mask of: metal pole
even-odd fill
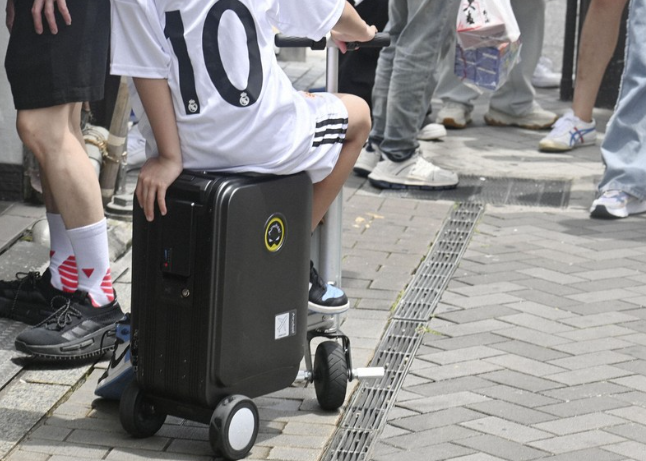
[[[563,54],[562,71],[562,75],[560,87],[560,99],[564,101],[572,101],[574,85],[573,76],[575,66],[576,51],[578,31],[577,23],[578,9],[578,0],[568,0],[567,5],[564,36]]]
[[[342,209],[343,195],[341,190],[337,197],[330,207],[324,218],[323,224],[319,227],[320,233],[318,240],[319,249],[318,254],[319,258],[318,269],[321,276],[326,282],[333,284],[337,286],[341,286],[342,273],[341,268],[342,246]],[[326,91],[333,93],[338,92],[338,83],[339,49],[333,46],[329,46],[326,50]]]

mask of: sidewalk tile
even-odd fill
[[[483,436],[466,439],[459,441],[460,445],[495,456],[499,457],[506,460],[521,461],[528,461],[540,458],[546,456],[546,452],[521,444],[491,435],[483,435]]]
[[[480,432],[507,439],[520,444],[525,444],[534,441],[551,437],[550,433],[500,418],[491,416],[462,423],[461,426],[470,428]]]
[[[531,446],[543,450],[550,453],[559,454],[590,448],[605,446],[610,446],[621,442],[626,439],[597,430],[593,430],[585,432],[557,437],[545,440],[528,443]]]

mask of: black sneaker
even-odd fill
[[[51,285],[51,274],[48,268],[42,275],[38,272],[16,273],[16,280],[10,281],[0,281],[0,316],[32,325],[38,324],[53,314],[57,310],[52,306],[51,301],[55,296],[69,297],[72,295],[56,289]]]
[[[338,314],[346,311],[349,307],[349,302],[347,297],[343,291],[339,288],[324,282],[314,267],[311,260],[310,266],[309,302],[308,305],[310,311],[326,314]]]
[[[52,305],[59,307],[52,315],[39,324],[22,332],[15,340],[15,347],[19,351],[41,359],[56,360],[84,359],[103,354],[114,349],[115,341],[115,325],[124,315],[116,299],[108,304],[99,308],[93,307],[91,300],[86,292],[79,290],[73,294],[71,298],[55,296],[52,300]]]

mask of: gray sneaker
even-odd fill
[[[353,172],[357,175],[362,177],[366,177],[372,172],[379,162],[382,156],[381,150],[374,144],[368,141],[364,146],[353,168]]]
[[[505,127],[512,126],[535,130],[548,129],[555,123],[558,118],[556,113],[542,109],[540,106],[535,106],[529,113],[519,116],[512,115],[491,108],[484,116],[485,121],[488,125]]]
[[[423,158],[418,150],[411,158],[403,162],[395,162],[385,159],[379,163],[368,177],[371,184],[376,187],[380,188],[399,189],[406,188],[428,190],[446,189],[455,188],[458,183],[458,177],[456,173],[440,168],[429,161]]]

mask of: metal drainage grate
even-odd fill
[[[572,182],[568,180],[538,180],[519,178],[490,178],[474,176],[461,175],[458,187],[450,190],[428,191],[412,190],[385,190],[380,193],[386,195],[394,195],[398,197],[426,200],[445,200],[463,202],[475,202],[499,205],[517,205],[551,207],[564,208],[568,206]]]
[[[385,426],[388,414],[393,405],[424,334],[424,328],[430,319],[449,281],[468,245],[476,223],[483,211],[483,205],[476,203],[458,204],[444,225],[438,237],[397,307],[371,362],[369,366],[383,366],[386,370],[383,378],[369,382],[362,382],[352,397],[344,416],[332,439],[330,446],[323,457],[322,461],[367,461],[372,446]]]

